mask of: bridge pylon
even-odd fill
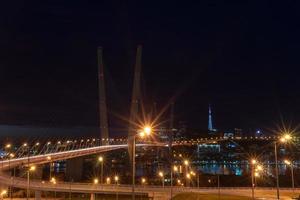
[[[108,145],[109,143],[109,139],[108,141],[109,135],[108,125],[107,112],[106,96],[105,89],[104,71],[103,56],[103,51],[102,47],[98,47],[97,53],[98,59],[98,77],[99,97],[99,123],[101,135],[101,144],[104,145]]]
[[[142,46],[140,45],[138,45],[136,54],[136,58],[134,76],[133,86],[131,102],[130,115],[129,127],[128,138],[128,147],[129,153],[131,156],[133,142],[133,138],[137,131],[136,128],[137,128],[135,124],[137,123],[139,108],[140,103],[141,99],[141,84],[140,86],[141,78],[141,68],[142,50]]]

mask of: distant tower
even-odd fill
[[[104,71],[103,59],[102,52],[102,47],[98,47],[97,53],[98,59],[98,77],[99,97],[99,109],[100,117],[99,115],[100,120],[100,124],[101,140],[102,145],[108,145],[109,143],[108,139],[109,137],[108,125],[107,112],[106,97],[105,90]]]
[[[214,131],[212,121],[212,116],[211,107],[209,103],[208,116],[208,130],[209,132],[213,132]]]

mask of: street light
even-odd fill
[[[291,171],[292,185],[293,195],[294,193],[294,174],[293,169],[294,167],[292,161],[286,160],[284,160],[284,163],[289,166],[291,167]]]
[[[56,178],[54,177],[52,177],[50,181],[50,182],[55,183],[56,182]]]
[[[251,159],[251,165],[252,163],[251,168],[251,180],[252,188],[251,186],[252,190],[252,199],[254,199],[254,186],[255,188],[254,181],[254,168],[257,163],[258,162],[254,159]]]
[[[184,160],[184,165],[187,166],[189,165],[189,161],[188,160]]]
[[[186,175],[187,180],[188,179],[192,178],[191,177],[191,176],[188,172]]]
[[[145,178],[141,178],[141,182],[143,186],[146,182],[146,179]]]
[[[181,180],[179,179],[177,179],[177,184],[180,185],[181,185]]]
[[[101,169],[100,182],[102,185],[103,181],[103,168],[104,160],[103,156],[99,156],[98,158],[98,162],[99,161],[101,165]]]
[[[178,168],[175,164],[173,167],[173,170],[171,166],[171,194],[170,195],[172,200],[173,194],[173,171],[176,172],[178,172]]]
[[[188,188],[190,185],[191,174],[189,173],[187,173],[186,176],[186,184]]]
[[[9,155],[9,171],[10,169],[10,160],[15,157],[15,154],[11,153]],[[9,185],[10,197],[12,197],[12,187],[10,186]],[[13,181],[14,180],[15,172],[15,167],[14,169],[13,178],[11,180]],[[10,174],[11,176],[11,172],[10,170]]]
[[[1,198],[2,200],[6,194],[7,196],[7,190],[2,190],[0,194]]]
[[[132,200],[135,200],[135,163],[136,141],[136,137],[141,136],[139,137],[144,138],[146,136],[150,135],[152,131],[152,129],[151,127],[147,125],[148,126],[144,126],[143,130],[134,135],[133,134],[132,143]]]
[[[162,179],[162,185],[164,188],[164,174],[161,170],[158,174]]]
[[[111,181],[110,177],[107,177],[106,180],[106,184],[110,184],[111,182]]]
[[[178,168],[175,164],[173,167],[173,171],[176,172],[178,172]]]
[[[36,170],[36,167],[34,166],[30,166],[27,171],[27,200],[29,199],[29,198],[30,193],[29,195],[30,190],[29,192],[30,182],[30,172],[32,172]]]
[[[56,185],[57,183],[56,178],[54,177],[52,177],[50,181],[53,185]],[[56,190],[54,190],[54,196],[56,200]]]
[[[115,176],[114,179],[116,184],[118,184],[119,177],[117,176]]]
[[[279,171],[278,166],[277,149],[277,141],[274,142],[274,147],[275,163],[275,167],[276,179],[277,199],[280,199],[279,186]],[[282,136],[281,137],[279,141],[282,143],[286,143],[289,142],[292,138],[292,136],[288,133],[286,133]]]
[[[120,177],[116,176],[114,178],[116,186],[117,187],[118,186],[118,182],[119,178]],[[118,191],[116,187],[116,200],[118,200]]]
[[[145,126],[143,131],[146,135],[150,135],[152,131],[152,128],[149,126]]]
[[[97,178],[96,177],[93,181],[94,184],[98,184],[98,182],[99,182]]]
[[[255,170],[258,171],[263,171],[263,167],[261,165],[257,165]]]
[[[46,157],[47,161],[50,161],[49,166],[49,180],[51,180],[52,172],[52,164],[51,160],[52,160],[51,156],[48,156]]]

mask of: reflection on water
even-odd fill
[[[239,176],[243,175],[248,174],[251,172],[251,167],[247,161],[239,161],[227,162],[220,163],[213,161],[201,161],[197,163],[194,163],[197,169],[198,170],[205,174],[212,174],[235,175]],[[271,174],[274,172],[275,164],[276,163],[272,163],[268,162],[269,163],[264,163],[262,164],[265,172],[269,174]],[[279,166],[279,174],[281,175],[285,175],[290,172],[289,171],[289,167],[287,166],[283,163],[279,163],[278,168]],[[297,166],[297,163],[294,163],[295,167]]]

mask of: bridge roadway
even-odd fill
[[[119,145],[115,145],[99,146],[80,149],[66,151],[32,156],[12,159],[0,161],[0,184],[13,187],[26,189],[28,184],[26,179],[17,177],[12,177],[6,174],[5,170],[18,166],[36,165],[60,160],[64,160],[77,157],[105,152],[114,150],[127,148],[127,144],[123,144]],[[80,183],[58,182],[56,185],[49,182],[43,182],[40,180],[30,180],[30,190],[41,191],[53,191],[62,192],[83,193],[91,193],[91,199],[94,199],[94,193],[131,193],[131,185],[97,185],[84,183]],[[157,200],[162,200],[169,199],[171,189],[170,187],[148,186],[136,186],[136,194],[147,194]],[[178,187],[173,187],[173,194],[184,192],[218,193],[216,188],[200,188]],[[251,196],[251,188],[230,188],[222,188],[222,194],[232,194],[246,196]],[[267,199],[271,199],[275,197],[275,189],[270,188],[259,189],[257,193]],[[136,145],[142,147],[153,146],[157,146],[166,147],[167,145],[163,143],[157,143],[155,144],[138,144]],[[283,192],[282,199],[289,199],[290,194],[289,190],[282,190]],[[300,190],[297,190],[298,194]]]

